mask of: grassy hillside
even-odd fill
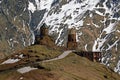
[[[34,66],[36,63],[37,65],[37,62],[50,59],[54,58],[60,55],[61,54],[63,53],[61,51],[46,47],[47,46],[41,45],[34,45],[32,46],[26,47],[25,49],[17,52],[13,54],[7,58],[6,58],[2,60],[0,60],[0,63],[2,63],[7,60],[10,59],[14,59],[12,60],[19,59],[19,61],[11,64],[4,64],[0,65],[0,71],[2,71],[11,70],[12,68],[12,70],[17,68],[22,67],[29,65]],[[20,57],[21,56],[23,57]]]
[[[58,77],[59,75],[58,80],[119,80],[120,78],[120,76],[110,70],[103,65],[98,63],[92,62],[85,58],[79,56],[73,53],[71,54],[67,57],[61,60],[49,62],[47,63],[41,63],[42,66],[49,70],[51,70],[49,71],[57,75]]]
[[[17,70],[22,67],[19,67],[11,70],[5,70],[7,71],[0,72],[0,79],[3,80],[119,80],[120,78],[120,76],[117,74],[113,72],[107,68],[103,65],[98,63],[92,62],[87,59],[83,57],[81,57],[73,53],[71,53],[66,57],[60,60],[57,60],[49,62],[39,62],[38,66],[42,68],[40,68],[22,74],[22,73],[17,72]],[[44,59],[48,58],[48,54],[50,59],[56,56],[62,54],[57,50],[53,50],[48,48],[44,46],[39,45],[35,45],[30,47],[29,47],[22,51],[22,53],[25,53],[34,56],[36,55],[40,57],[38,58]],[[27,65],[21,66],[23,67],[27,66],[31,66],[35,67],[35,64],[30,64],[32,65]],[[30,59],[32,59],[31,57]]]
[[[50,48],[46,46],[42,45],[34,45],[29,47],[28,47],[21,51],[21,53],[26,54],[28,54],[32,56],[37,56],[42,60],[46,59],[50,59],[56,57],[62,53],[59,49],[55,48],[57,49]]]

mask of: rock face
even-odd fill
[[[3,53],[10,54],[12,51],[20,49],[33,43],[35,39],[34,35],[35,35],[39,34],[39,30],[41,26],[44,22],[49,26],[49,35],[53,36],[56,44],[60,46],[64,46],[67,42],[68,30],[74,27],[77,31],[76,32],[76,37],[77,35],[76,41],[79,42],[78,47],[80,50],[89,51],[101,51],[103,52],[103,56],[102,63],[112,68],[114,68],[119,61],[120,49],[120,1],[118,0],[18,0],[20,1],[12,0],[4,0],[0,1],[0,52]],[[116,69],[116,72],[119,72],[120,70]],[[116,68],[118,68],[119,64],[118,64]]]
[[[17,1],[13,0],[3,0],[1,1],[0,2],[0,52],[4,53],[6,55],[4,56],[11,54],[11,52],[15,51],[13,50],[18,50],[22,48],[31,44],[32,42],[32,38],[31,38],[32,36],[31,31],[29,25],[30,18],[28,14],[29,14],[29,13],[28,9],[24,9],[28,7],[27,6],[28,2],[25,0],[21,0]]]
[[[42,18],[41,16],[43,16],[45,11],[45,10],[38,11],[40,10],[34,11],[37,9],[33,6],[36,5],[37,7],[36,1],[38,0],[18,0],[20,1],[12,0],[1,0],[0,3],[0,53],[3,53],[5,57],[6,56],[12,53],[17,50],[19,50],[29,45],[34,44],[34,40],[35,40],[34,34],[37,34],[36,28],[37,26],[40,22]]]

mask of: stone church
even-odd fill
[[[68,34],[68,35],[67,48],[69,49],[73,49],[72,50],[77,48],[76,35],[76,29],[72,28],[73,29],[69,29]]]
[[[40,34],[35,36],[35,44],[49,46],[47,47],[55,48],[56,46],[54,42],[54,41],[51,36],[50,37],[48,33],[49,31],[48,26],[44,23],[41,27],[39,33],[40,31]]]

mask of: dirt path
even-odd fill
[[[41,61],[44,62],[55,61],[56,60],[63,59],[64,58],[72,52],[74,51],[72,50],[67,50],[69,51],[64,51],[63,54],[62,54],[59,56],[55,58],[48,60]]]

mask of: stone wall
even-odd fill
[[[85,57],[92,61],[96,62],[100,62],[101,61],[102,53],[101,52],[97,52],[87,51],[79,51],[81,52],[77,51],[79,52],[75,52],[76,54],[82,57]]]

